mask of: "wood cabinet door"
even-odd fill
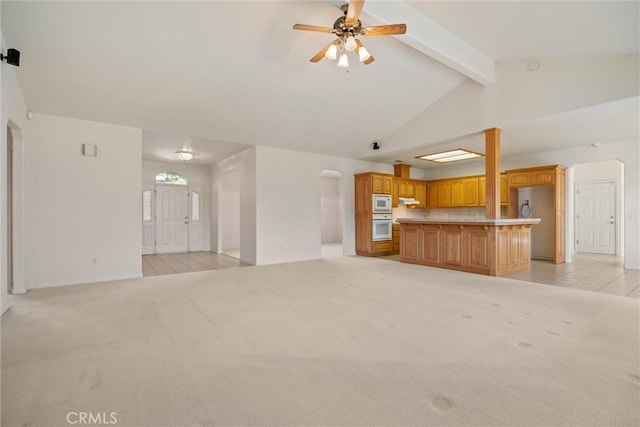
[[[399,180],[397,179],[393,179],[392,182],[392,207],[398,207],[399,187]]]
[[[555,171],[551,169],[550,170],[546,170],[534,172],[531,173],[531,185],[553,185],[555,180],[554,179]]]
[[[439,207],[439,183],[427,183],[427,208],[435,208]]]
[[[482,177],[478,178],[478,205],[481,206],[486,206],[486,177]]]
[[[427,206],[427,186],[425,182],[421,181],[416,181],[415,184],[415,195],[414,197],[419,201],[418,208],[426,208]]]
[[[372,193],[375,194],[383,194],[383,177],[379,175],[371,175],[372,185]]]
[[[522,172],[520,173],[508,173],[508,185],[511,187],[529,186],[531,182],[531,172]]]
[[[502,174],[504,175],[500,175],[500,204],[503,205],[508,205],[509,199],[509,185],[508,178],[506,174]],[[485,203],[486,205],[486,200]]]
[[[452,190],[451,181],[444,181],[439,183],[438,188],[438,207],[452,207]]]
[[[464,206],[479,206],[479,178],[468,178],[464,180]]]
[[[464,205],[464,180],[455,180],[451,182],[451,206],[459,207]]]
[[[393,178],[390,176],[382,176],[382,194],[392,194]]]

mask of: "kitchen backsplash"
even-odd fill
[[[443,208],[425,209],[409,208],[405,206],[402,206],[392,209],[392,218],[394,222],[399,218],[485,218],[485,207],[452,208]],[[508,210],[506,206],[501,206],[501,218],[508,218]]]

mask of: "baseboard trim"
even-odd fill
[[[33,284],[29,285],[28,290],[46,288],[62,286],[77,285],[94,283],[105,282],[109,282],[123,280],[138,279],[143,277],[142,273],[134,273],[125,275],[109,276],[94,278],[76,279],[65,281]]]

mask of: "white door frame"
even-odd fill
[[[25,170],[24,166],[25,158],[25,146],[22,131],[11,119],[7,124],[7,132],[11,133],[12,141],[13,145],[12,150],[12,220],[12,252],[11,256],[12,266],[11,268],[13,277],[12,284],[12,294],[22,294],[27,292],[26,283],[25,257],[24,250],[25,232],[24,225],[25,203],[24,190]]]
[[[614,201],[613,205],[614,211],[614,244],[613,255],[620,255],[619,248],[619,240],[623,232],[622,228],[623,224],[621,217],[622,213],[619,205],[620,201],[619,189],[620,183],[615,179],[608,179],[606,180],[585,181],[575,182],[574,203],[576,213],[574,216],[574,232],[575,236],[574,243],[574,250],[576,253],[580,253],[578,241],[584,237],[581,234],[578,222],[579,220],[577,211],[578,209],[578,194],[579,186],[584,185],[613,184],[613,195]]]

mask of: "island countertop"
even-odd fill
[[[405,223],[409,223],[416,224],[414,223],[437,224],[463,224],[467,223],[477,225],[527,225],[525,224],[534,225],[539,224],[541,220],[540,218],[510,218],[498,219],[476,218],[417,218],[399,218],[395,221],[400,224]]]

